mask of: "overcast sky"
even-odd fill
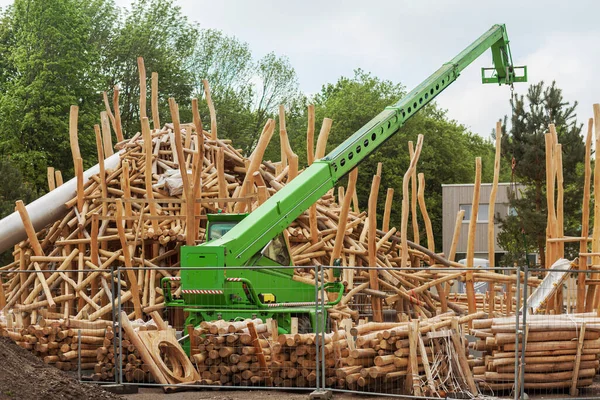
[[[506,23],[515,65],[528,65],[530,82],[556,80],[567,101],[579,100],[578,115],[581,122],[592,116],[592,104],[600,101],[600,79],[594,75],[600,61],[600,26],[596,17],[600,14],[600,2],[589,0],[556,1],[552,0],[517,1],[421,0],[410,1],[358,0],[304,0],[300,1],[268,0],[177,0],[184,14],[204,28],[218,29],[248,43],[256,59],[271,51],[288,56],[297,73],[301,89],[308,94],[317,92],[323,83],[334,82],[342,75],[351,76],[354,69],[361,68],[381,78],[403,83],[410,90],[496,23]],[[491,53],[488,52],[473,63],[454,84],[437,98],[438,103],[448,111],[449,115],[483,136],[488,137],[497,120],[510,112],[508,87],[480,84],[480,66],[491,66]],[[526,92],[527,84],[517,84],[514,89],[520,93]],[[117,0],[118,5],[127,6],[131,0]],[[0,0],[0,7],[13,1]]]

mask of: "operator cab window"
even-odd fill
[[[283,234],[279,234],[279,235],[270,241],[267,245],[262,252],[263,256],[264,256],[277,263],[283,266],[287,266],[290,265],[290,257],[289,253]]]
[[[215,222],[211,223],[208,232],[207,241],[209,241],[220,238],[224,235],[236,225],[239,221],[223,221],[219,222]]]

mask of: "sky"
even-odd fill
[[[553,0],[505,0],[500,2],[463,0],[304,0],[300,1],[270,0],[175,0],[188,18],[199,23],[200,27],[218,29],[249,44],[256,59],[272,51],[279,55],[286,55],[297,72],[301,90],[309,94],[318,92],[323,84],[335,82],[341,76],[352,76],[354,69],[361,68],[383,79],[400,82],[410,90],[495,24],[506,23],[514,65],[527,65],[530,83],[556,80],[567,102],[579,101],[578,118],[582,123],[592,116],[592,104],[600,101],[600,79],[594,78],[600,59],[600,25],[596,22],[600,11],[600,2],[588,0],[557,1]],[[491,52],[488,51],[463,72],[460,78],[437,98],[438,105],[448,110],[448,115],[484,137],[489,136],[497,120],[510,112],[510,88],[481,84],[480,67],[491,67]],[[528,84],[515,84],[515,93],[526,93]],[[119,6],[127,6],[132,0],[115,0]],[[12,0],[0,0],[0,7],[9,4]]]

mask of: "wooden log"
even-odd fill
[[[417,215],[417,171],[415,167],[411,172],[410,179],[411,190],[410,199],[410,210],[413,232],[413,242],[420,245],[420,239],[418,222]],[[414,151],[413,142],[409,140],[408,144],[409,152],[409,156],[411,160],[414,156]]]
[[[410,389],[409,393],[415,396],[420,396],[422,395],[418,370],[418,363],[417,359],[419,330],[418,325],[418,321],[412,321],[408,326],[408,335],[410,354],[407,375],[412,378],[406,380],[406,387]]]
[[[587,238],[589,235],[590,197],[591,175],[591,149],[594,121],[591,117],[588,122],[588,129],[586,137],[585,146],[584,173],[584,181],[582,207],[582,227],[581,236]],[[580,272],[577,276],[577,295],[576,310],[579,314],[585,311],[586,277],[586,273]],[[580,242],[580,250],[578,270],[587,271],[587,257],[580,254],[587,252],[588,246],[586,239]]]
[[[500,169],[501,146],[502,128],[502,122],[497,120],[495,134],[495,148],[494,171],[492,187],[488,204],[488,233],[487,237],[488,251],[488,261],[491,269],[495,266],[495,237],[494,233],[495,221],[495,205],[497,194]]]
[[[384,232],[388,232],[390,228],[389,227],[390,218],[393,199],[394,189],[392,188],[388,188],[387,190],[385,204],[384,208],[384,212],[382,224],[382,229]]]
[[[53,167],[48,167],[47,170],[47,174],[48,186],[50,192],[56,188],[55,177],[55,171]]]
[[[475,179],[473,196],[467,243],[467,268],[473,268],[474,264],[475,241],[479,204],[481,180],[481,158],[477,157],[475,161]],[[475,313],[477,310],[475,302],[475,296],[473,278],[472,272],[468,271],[465,278],[468,307],[469,313]]]
[[[380,175],[381,163],[379,163],[377,173],[373,178],[370,195],[369,196],[368,213],[369,217],[368,222],[368,243],[369,265],[372,268],[377,267],[377,251],[376,247],[377,225],[377,212],[376,208],[377,204],[378,193],[381,177]],[[371,303],[374,322],[383,322],[382,304],[381,299],[373,296],[371,296]],[[369,269],[369,287],[373,290],[379,290],[378,270],[374,269]]]
[[[137,60],[139,78],[140,86],[140,94],[139,103],[140,119],[147,118],[147,110],[146,106],[147,98],[147,93],[146,72],[143,57],[138,57]],[[143,130],[143,123],[142,128]]]
[[[427,238],[427,245],[429,250],[433,252],[435,251],[435,244],[432,226],[430,218],[427,211],[424,194],[425,188],[425,181],[423,173],[418,173],[418,201],[420,209],[423,219],[425,225]]]
[[[151,77],[151,108],[153,124],[154,130],[161,130],[159,111],[158,102],[158,72],[152,72]]]
[[[120,114],[119,101],[119,88],[116,84],[113,89],[113,106],[115,122],[115,129],[118,143],[125,141],[122,131],[121,118]]]
[[[351,202],[356,185],[358,174],[358,169],[353,169],[349,174],[347,191],[344,197],[339,219],[338,225],[342,227],[346,227]],[[335,238],[334,248],[331,254],[330,265],[335,265],[335,261],[340,258],[343,244],[346,233],[344,229],[338,229]]]
[[[144,116],[141,120],[143,140],[144,142],[145,164],[144,178],[145,180],[145,191],[148,201],[148,205],[151,217],[157,216],[156,204],[154,201],[154,192],[152,188],[152,142],[148,118]],[[147,231],[150,236],[161,234],[157,219],[151,219],[152,228]],[[143,60],[140,56],[138,59],[138,66],[141,59],[142,64],[141,67],[143,67]],[[144,100],[144,107],[145,105],[145,98]],[[144,83],[145,81],[145,75],[144,77]]]
[[[332,123],[332,120],[328,118],[324,118],[318,138],[315,153],[315,160],[323,158],[325,154],[328,138]]]
[[[245,177],[240,190],[239,197],[245,197],[250,191],[251,185],[253,181],[252,174],[257,171],[261,163],[267,146],[270,141],[274,131],[275,123],[272,119],[269,119],[265,125],[257,144],[251,156],[250,163],[247,169]],[[236,212],[243,212],[246,207],[246,203],[238,202],[235,209]]]
[[[315,108],[313,104],[309,104],[307,107],[307,116],[308,120],[307,125],[307,162],[308,166],[312,165],[314,158],[314,150],[315,152],[314,143],[315,119]]]
[[[107,158],[113,155],[114,153],[111,134],[111,131],[108,114],[104,111],[101,114],[101,122],[103,147],[105,156]]]
[[[594,222],[592,248],[592,252],[596,253],[600,252],[600,226],[597,230],[595,225],[600,224],[600,202],[594,202]],[[600,302],[597,300],[600,293],[597,289],[596,285],[590,285],[588,289],[588,295],[586,299],[586,311],[588,311],[588,302],[590,311],[598,305],[600,307]],[[595,136],[595,148],[600,148],[600,121],[600,104],[593,104],[594,119],[595,123],[595,128],[594,132]],[[600,163],[595,163],[594,168],[594,199],[600,199]],[[592,265],[600,265],[600,257],[592,257]],[[600,276],[597,272],[591,275],[593,279],[598,279]],[[596,309],[598,317],[600,315],[600,308]]]
[[[205,97],[209,111],[211,127],[210,136],[211,140],[217,140],[218,137],[217,132],[217,126],[216,113],[214,105],[212,101],[210,87],[207,79],[203,79],[202,81],[204,89]]]
[[[577,351],[573,370],[572,383],[570,391],[571,396],[577,396],[578,394],[577,385],[580,371],[581,361],[581,353],[583,349],[585,334],[585,330],[586,326],[585,322],[584,322],[579,333],[578,345],[577,346]]]
[[[70,107],[69,126],[69,133],[70,145],[72,156],[73,161],[75,165],[76,159],[81,158],[81,156],[78,141],[78,127],[77,129],[78,121],[78,106],[73,105]]]
[[[407,226],[408,222],[409,206],[409,199],[408,188],[410,177],[418,162],[423,142],[423,135],[419,135],[417,141],[415,153],[411,160],[409,167],[406,172],[403,179],[402,196],[401,234],[401,267],[406,267],[408,262]]]

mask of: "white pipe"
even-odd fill
[[[29,204],[26,207],[28,213],[34,228],[37,231],[54,222],[64,217],[69,210],[64,204],[76,196],[77,186],[77,181],[76,177],[67,182]],[[0,252],[4,252],[23,240],[28,239],[20,215],[16,211],[1,220],[0,221]],[[120,157],[120,152],[114,154],[105,160],[105,170],[113,169],[119,165]],[[97,164],[84,172],[84,183],[92,176],[99,173],[99,165]]]

